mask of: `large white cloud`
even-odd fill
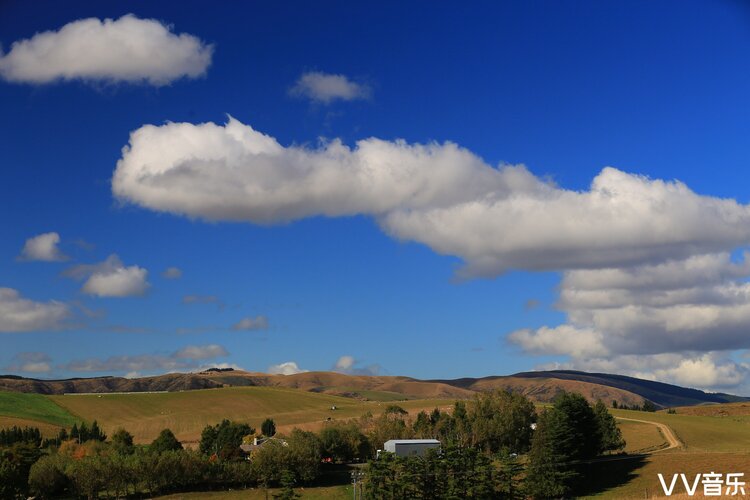
[[[313,216],[373,215],[388,233],[399,239],[422,242],[441,254],[455,255],[465,260],[464,276],[494,276],[511,269],[547,270],[624,267],[726,250],[750,242],[750,208],[733,200],[698,195],[679,182],[654,180],[605,167],[586,192],[563,190],[536,177],[522,166],[491,167],[475,154],[452,143],[409,144],[403,141],[386,141],[373,138],[358,141],[353,149],[333,140],[313,149],[299,146],[284,147],[274,139],[230,118],[225,126],[213,124],[168,123],[161,126],[146,125],[133,132],[114,173],[112,186],[115,197],[150,209],[212,220],[245,221],[262,224],[275,224]]]
[[[290,90],[290,95],[297,97],[301,97],[326,104],[330,103],[337,100],[348,101],[360,99],[366,99],[370,97],[371,89],[366,85],[354,82],[344,75],[338,74],[331,74],[320,72],[307,72],[300,76],[295,84]]]
[[[85,293],[101,297],[120,297],[139,296],[145,294],[150,285],[147,281],[148,271],[138,266],[125,266],[117,255],[112,254],[104,262],[88,265],[78,265],[66,270],[64,274],[75,279],[86,279],[81,290]]]
[[[598,364],[640,376],[670,380],[701,387],[721,387],[739,383],[747,371],[729,358],[730,351],[750,348],[750,284],[746,281],[750,273],[750,260],[746,254],[743,260],[732,259],[728,252],[690,257],[658,264],[611,269],[566,271],[563,276],[558,305],[567,315],[567,323],[558,326],[519,330],[509,335],[509,340],[531,353],[566,355],[571,357],[570,366],[589,368]]]
[[[38,302],[22,297],[17,290],[9,288],[0,288],[0,332],[24,332],[48,330],[57,330],[64,327],[64,323],[71,315],[70,309],[66,304],[56,301]]]
[[[0,76],[9,81],[39,84],[62,80],[145,82],[157,86],[165,85],[182,77],[195,78],[204,74],[211,62],[213,46],[205,43],[195,36],[185,33],[177,34],[171,32],[171,27],[153,19],[140,19],[133,15],[126,15],[116,20],[91,18],[70,22],[58,30],[39,33],[30,38],[14,42],[6,55],[0,54]]]
[[[60,261],[67,260],[68,257],[62,253],[58,247],[60,240],[59,234],[55,232],[51,232],[38,235],[31,238],[27,239],[21,252],[20,259],[32,261]]]

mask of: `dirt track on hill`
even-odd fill
[[[671,449],[682,447],[683,443],[679,440],[672,429],[665,424],[646,420],[637,419],[622,417],[615,417],[620,420],[630,421],[649,424],[657,426],[668,443],[667,447],[652,451],[647,453],[653,453],[665,451]]]

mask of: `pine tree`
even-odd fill
[[[602,401],[598,400],[594,407],[594,411],[596,418],[600,440],[599,453],[622,450],[626,444],[622,436],[622,434],[613,416],[611,415]]]

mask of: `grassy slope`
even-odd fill
[[[618,421],[618,425],[622,432],[623,436],[626,441],[626,447],[625,451],[628,453],[639,453],[656,449],[667,444],[665,439],[661,434],[656,426],[650,424],[630,421]]]
[[[59,426],[71,426],[80,419],[56,404],[46,396],[35,394],[28,394],[8,392],[0,392],[0,416],[42,422]]]
[[[639,412],[615,410],[616,415],[664,423],[671,427],[685,444],[685,448],[656,453],[647,457],[642,465],[632,471],[633,477],[626,483],[599,494],[597,498],[648,498],[664,496],[656,474],[660,473],[671,479],[671,475],[677,473],[685,473],[691,478],[698,473],[718,472],[725,474],[731,472],[744,472],[747,476],[750,466],[750,416],[721,417]],[[683,486],[678,482],[677,493],[684,493]],[[630,424],[626,424],[622,426],[624,434]],[[716,405],[712,411],[719,409]],[[626,431],[632,434],[632,429]]]
[[[181,441],[194,442],[198,440],[202,429],[209,424],[214,424],[224,418],[232,420],[247,422],[257,428],[266,417],[274,418],[279,432],[289,431],[293,426],[311,429],[321,425],[327,418],[342,419],[358,417],[369,410],[376,414],[385,409],[385,403],[371,402],[362,402],[348,398],[282,388],[260,387],[235,387],[227,388],[157,394],[123,394],[51,396],[52,400],[76,414],[85,416],[89,420],[97,420],[108,434],[118,427],[123,427],[133,434],[137,442],[151,442],[163,428],[170,428]],[[450,405],[452,401],[436,400],[399,401],[403,408],[416,410]],[[330,410],[335,404],[337,411]]]

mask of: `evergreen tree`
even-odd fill
[[[600,399],[594,406],[594,411],[597,423],[600,440],[599,453],[622,450],[626,444],[618,427],[614,417],[610,414],[605,405]]]
[[[556,498],[568,496],[571,492],[576,473],[571,463],[572,458],[569,454],[572,447],[567,418],[559,408],[552,407],[544,410],[539,417],[532,441],[525,484],[527,492],[534,498]]]
[[[276,427],[273,419],[267,418],[262,422],[261,431],[263,435],[267,437],[271,437],[275,435],[276,431]]]
[[[289,469],[285,469],[281,474],[281,483],[282,489],[278,493],[273,495],[273,498],[279,500],[293,500],[301,497],[302,496],[294,491],[295,479],[294,474]]]
[[[164,429],[154,441],[149,445],[149,450],[155,454],[159,454],[170,451],[183,450],[182,444],[178,441],[173,433],[170,429]]]

